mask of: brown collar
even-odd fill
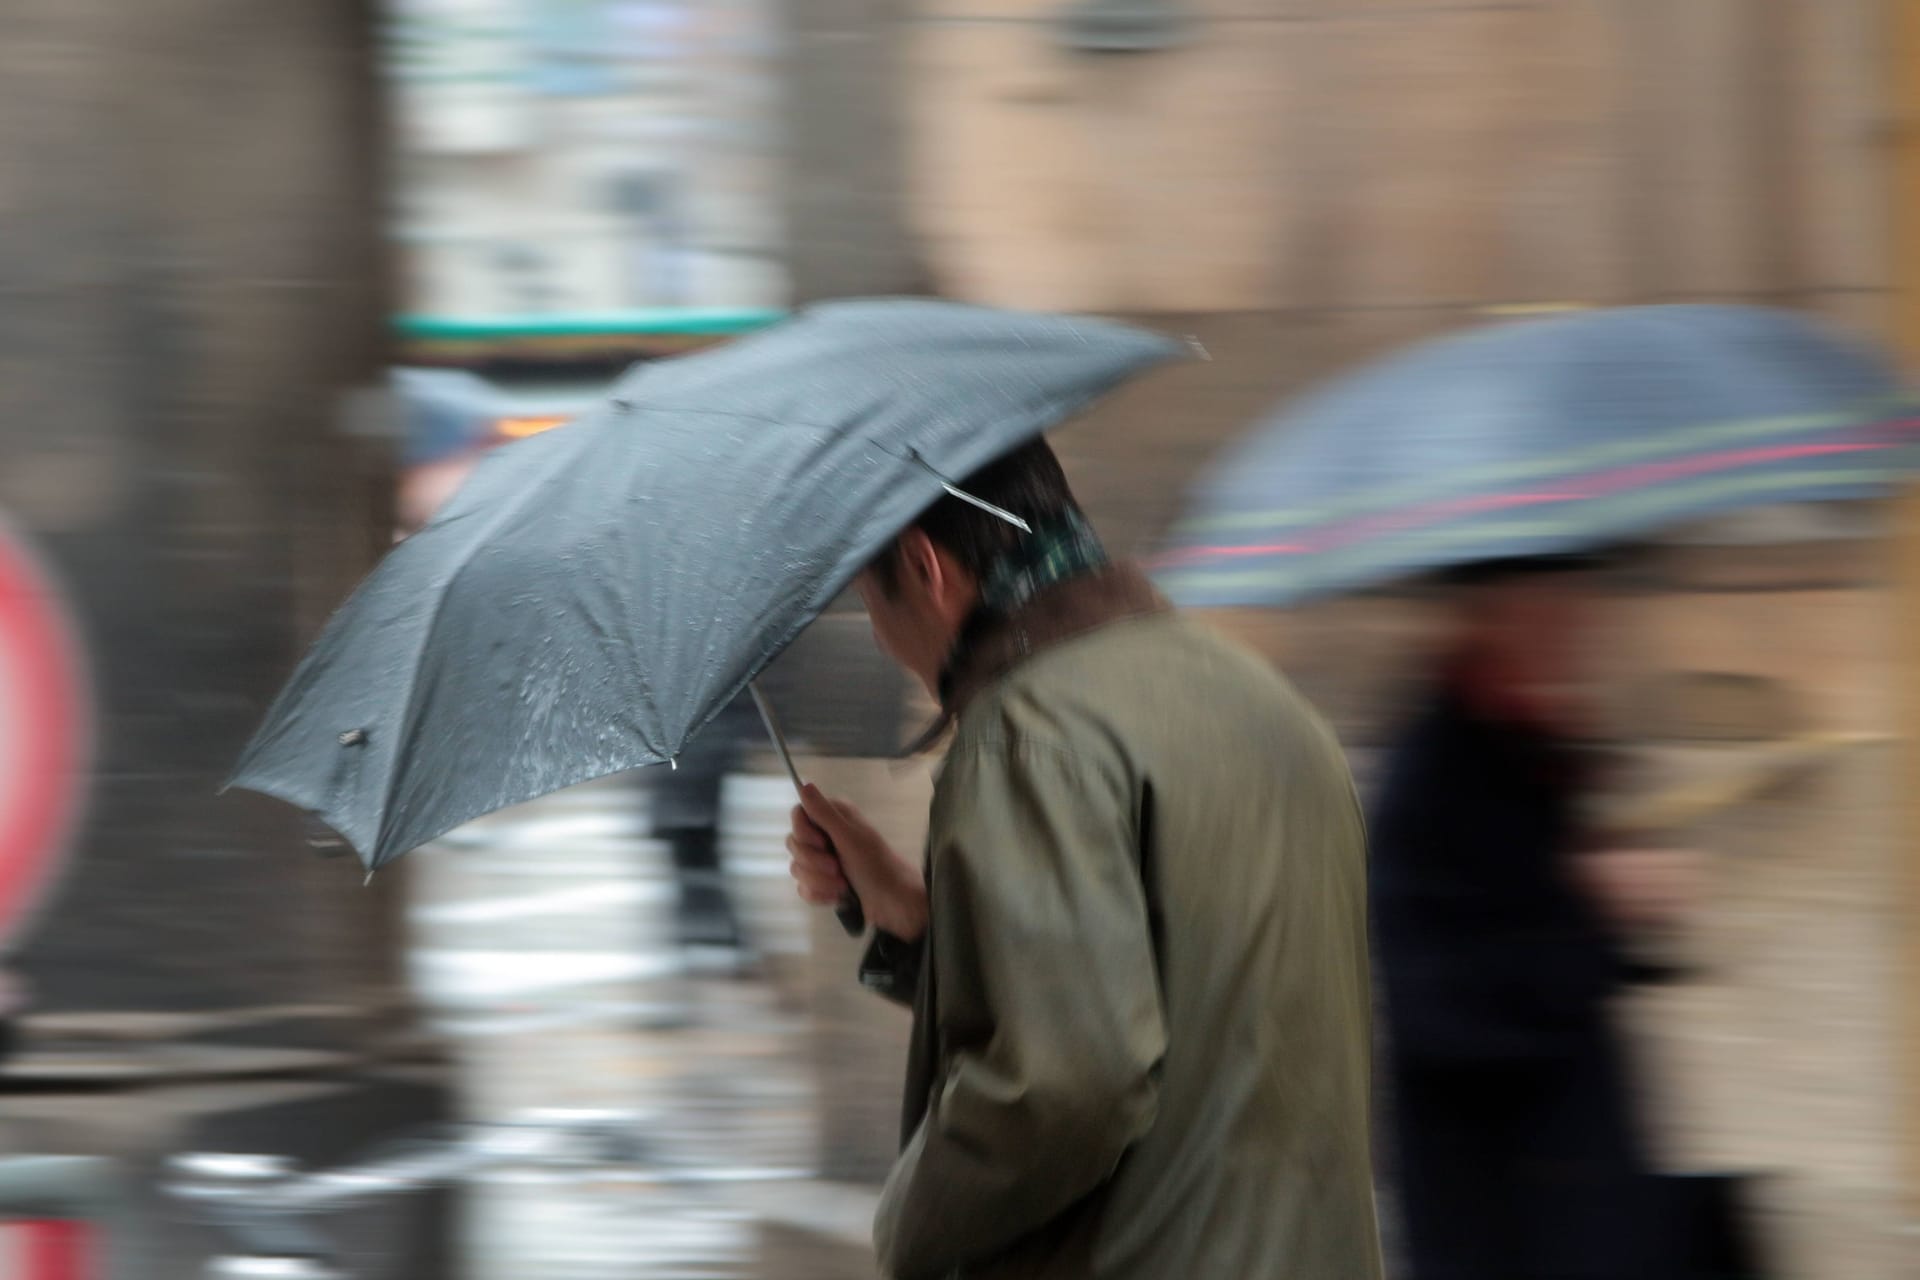
[[[1053,584],[1008,615],[979,611],[963,626],[941,676],[941,716],[906,750],[914,754],[932,745],[981,690],[1041,650],[1117,621],[1168,612],[1172,607],[1137,566],[1123,561]]]

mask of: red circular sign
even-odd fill
[[[87,783],[91,709],[83,655],[72,620],[52,581],[22,541],[0,524],[0,947],[16,939],[62,864]]]

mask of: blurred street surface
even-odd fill
[[[655,1158],[632,1169],[553,1173],[521,1169],[482,1179],[468,1194],[461,1228],[464,1274],[472,1280],[739,1279],[764,1275],[856,1276],[866,1230],[864,1192],[810,1184],[815,1148],[814,1101],[799,1013],[784,1008],[755,959],[683,953],[672,942],[676,886],[664,847],[648,838],[644,791],[621,779],[582,787],[475,824],[412,856],[409,964],[416,989],[434,1024],[454,1042],[463,1114],[489,1121],[540,1107],[620,1110],[640,1115]],[[767,889],[789,895],[778,828],[737,818],[727,873],[760,946],[771,952],[786,944]],[[728,783],[734,813],[784,815],[785,780],[738,777]],[[659,1171],[692,1169],[716,1181],[688,1187],[658,1186]]]

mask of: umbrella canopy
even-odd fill
[[[1270,418],[1220,460],[1198,489],[1170,550],[1155,562],[1163,586],[1182,604],[1204,607],[1289,604],[1466,563],[1580,551],[1747,506],[1876,497],[1920,463],[1920,423],[1894,372],[1876,355],[1788,312],[1745,307],[1676,305],[1598,311],[1495,326],[1420,345],[1351,375]]]
[[[609,773],[667,761],[956,478],[961,477],[1060,422],[1130,375],[1181,353],[1179,344],[1117,325],[924,301],[871,301],[820,306],[781,326],[704,353],[636,368],[616,384],[606,402],[570,424],[495,451],[428,526],[397,548],[335,616],[271,710],[229,784],[269,794],[319,814],[374,867],[476,816]]]

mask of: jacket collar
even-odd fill
[[[963,624],[942,673],[940,683],[941,712],[937,720],[907,749],[909,754],[924,750],[938,739],[979,692],[1041,650],[1118,621],[1169,612],[1172,607],[1136,565],[1117,561],[1047,586],[1010,613],[979,609]]]

